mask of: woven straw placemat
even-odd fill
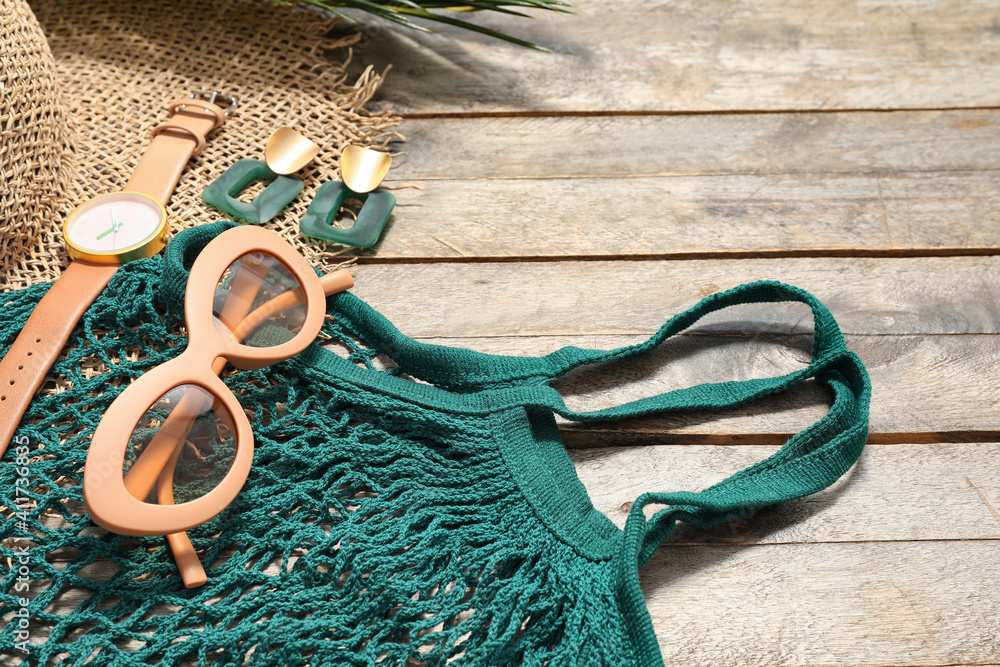
[[[66,259],[59,226],[67,213],[91,196],[121,189],[148,144],[151,129],[167,118],[165,106],[195,90],[216,90],[238,97],[239,105],[225,124],[210,136],[206,150],[191,161],[167,207],[173,231],[229,217],[203,203],[201,190],[241,157],[262,158],[265,141],[277,127],[292,126],[323,147],[316,161],[300,173],[307,186],[294,203],[268,225],[293,243],[315,266],[329,271],[340,259],[328,247],[303,240],[297,226],[319,184],[338,178],[339,155],[348,143],[380,148],[403,137],[392,130],[400,121],[389,112],[369,113],[364,108],[380,84],[383,76],[369,69],[354,81],[348,80],[342,55],[358,36],[326,38],[333,22],[308,9],[287,7],[265,0],[173,0],[167,3],[144,0],[66,0],[62,7],[51,0],[33,0],[32,7],[51,48],[57,92],[65,111],[69,154],[62,155],[58,133],[40,135],[34,144],[51,159],[63,159],[64,190],[52,203],[54,215],[27,216],[38,226],[37,239],[0,278],[0,290],[56,279]]]

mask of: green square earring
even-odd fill
[[[264,224],[273,218],[299,195],[304,187],[304,183],[300,178],[289,175],[280,175],[271,170],[266,163],[252,158],[245,158],[239,160],[218,178],[203,190],[203,198],[206,203],[226,213],[245,221],[257,224]],[[236,197],[258,178],[271,182],[251,202],[244,202]]]
[[[331,243],[337,243],[354,247],[367,248],[375,244],[384,230],[396,202],[395,195],[383,190],[361,193],[354,192],[341,181],[332,181],[323,184],[317,191],[300,223],[300,232],[306,236]],[[363,204],[352,227],[348,228],[335,227],[331,224],[345,200],[350,198],[361,200]]]
[[[390,167],[391,157],[386,153],[357,146],[347,146],[342,154],[341,171],[344,182],[332,181],[320,186],[300,223],[300,232],[305,236],[326,242],[361,248],[372,247],[384,231],[396,202],[395,196],[384,190],[376,190]],[[202,192],[205,202],[239,219],[258,224],[267,223],[297,197],[305,187],[303,181],[291,174],[307,165],[319,152],[320,146],[291,128],[279,128],[270,137],[265,148],[265,162],[250,158],[240,159]],[[336,227],[332,224],[344,201],[350,198],[361,200],[362,206],[351,228]],[[270,181],[263,191],[249,203],[236,197],[257,179]]]

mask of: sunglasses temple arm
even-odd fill
[[[205,584],[207,580],[207,575],[190,540],[184,531],[166,536],[169,545],[186,588],[195,588]],[[157,485],[157,498],[159,505],[174,505],[174,499],[172,483],[176,465],[183,446],[175,448],[167,464],[160,474]]]
[[[260,325],[282,311],[293,307],[301,303],[301,296],[294,290],[289,290],[269,300],[244,317],[232,331],[234,338],[240,341],[244,339]],[[354,285],[353,278],[347,270],[342,269],[322,277],[321,283],[327,296],[348,289]]]
[[[168,544],[172,552],[183,582],[186,588],[194,588],[204,585],[207,581],[207,575],[191,542],[186,533],[180,533],[170,534],[166,536]]]
[[[187,392],[180,399],[176,407],[167,417],[155,435],[130,468],[124,479],[126,489],[133,497],[145,501],[161,473],[175,452],[179,452],[184,443],[197,416],[205,409],[207,401],[205,397],[195,392]],[[213,372],[220,374],[226,363],[223,357],[213,363]]]
[[[352,276],[348,270],[344,269],[340,269],[320,277],[320,282],[323,287],[326,296],[350,289],[354,286],[354,281]]]
[[[255,301],[266,278],[267,269],[262,266],[242,262],[231,284],[220,314],[219,319],[231,330],[246,317]]]
[[[208,402],[205,397],[197,393],[190,392],[182,396],[177,406],[166,419],[157,433],[125,476],[125,485],[130,494],[143,501],[157,484],[157,499],[160,504],[173,504],[173,493],[172,484],[175,467],[196,416],[204,411]],[[207,583],[207,576],[186,533],[182,532],[166,536],[185,586],[190,589]],[[217,374],[222,371],[226,361],[220,358],[212,367]]]

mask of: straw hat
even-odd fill
[[[62,7],[50,0],[38,0],[33,9],[23,0],[0,0],[0,128],[3,132],[0,165],[0,290],[56,279],[66,260],[59,227],[67,212],[94,195],[121,189],[148,144],[150,130],[165,119],[168,103],[197,90],[218,90],[239,99],[239,107],[188,167],[167,207],[174,231],[226,217],[201,202],[201,190],[242,156],[262,158],[265,140],[277,127],[292,126],[323,147],[318,159],[302,173],[307,188],[286,212],[268,224],[295,244],[316,266],[328,269],[338,261],[324,246],[309,244],[297,233],[298,223],[317,187],[336,178],[340,151],[348,143],[379,147],[402,137],[392,130],[399,120],[388,112],[368,113],[364,108],[383,79],[369,68],[355,81],[348,81],[342,59],[358,36],[327,39],[331,21],[312,13],[261,0],[217,0],[209,3],[186,0],[158,3],[145,0],[68,0]]]
[[[20,0],[0,0],[0,276],[6,275],[12,264],[26,257],[38,240],[41,228],[54,217],[55,203],[66,190],[69,178],[64,162],[68,156],[66,115],[55,85],[55,65],[41,29],[27,5]]]

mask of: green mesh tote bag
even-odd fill
[[[30,511],[26,523],[3,522],[3,558],[17,556],[11,541],[25,531],[32,536],[29,570],[31,663],[51,665],[347,665],[644,667],[663,663],[639,584],[638,569],[680,522],[708,528],[752,510],[819,491],[841,476],[860,455],[866,438],[870,385],[860,358],[848,350],[828,309],[803,290],[772,282],[751,283],[712,296],[671,319],[648,342],[608,352],[566,347],[541,358],[496,356],[415,342],[350,292],[330,298],[325,335],[352,350],[348,359],[315,344],[299,356],[267,369],[235,372],[226,379],[250,417],[256,438],[253,469],[237,500],[216,518],[188,533],[209,572],[206,586],[185,590],[163,539],[122,537],[98,529],[84,513],[80,485],[88,440],[101,414],[129,379],[178,354],[184,343],[179,327],[187,266],[224,223],[185,231],[169,246],[166,256],[126,264],[87,313],[55,370],[71,378],[71,389],[37,397],[17,435],[30,443]],[[833,388],[834,402],[826,417],[790,439],[776,454],[704,491],[647,493],[633,504],[623,532],[594,508],[565,451],[554,416],[588,422],[683,410],[721,410],[781,391],[811,377]],[[799,301],[810,306],[816,324],[811,364],[782,377],[696,386],[595,412],[573,412],[549,383],[574,368],[642,354],[711,312],[734,304]],[[7,294],[0,341],[10,340],[44,290],[43,285]],[[0,504],[12,507],[16,465],[0,465]],[[1,589],[5,615],[17,604],[16,570],[9,570]],[[0,651],[17,656],[16,637],[6,624]],[[80,372],[95,358],[102,363],[100,375]],[[385,371],[372,362],[377,354],[397,364]],[[647,520],[643,507],[664,506]]]

